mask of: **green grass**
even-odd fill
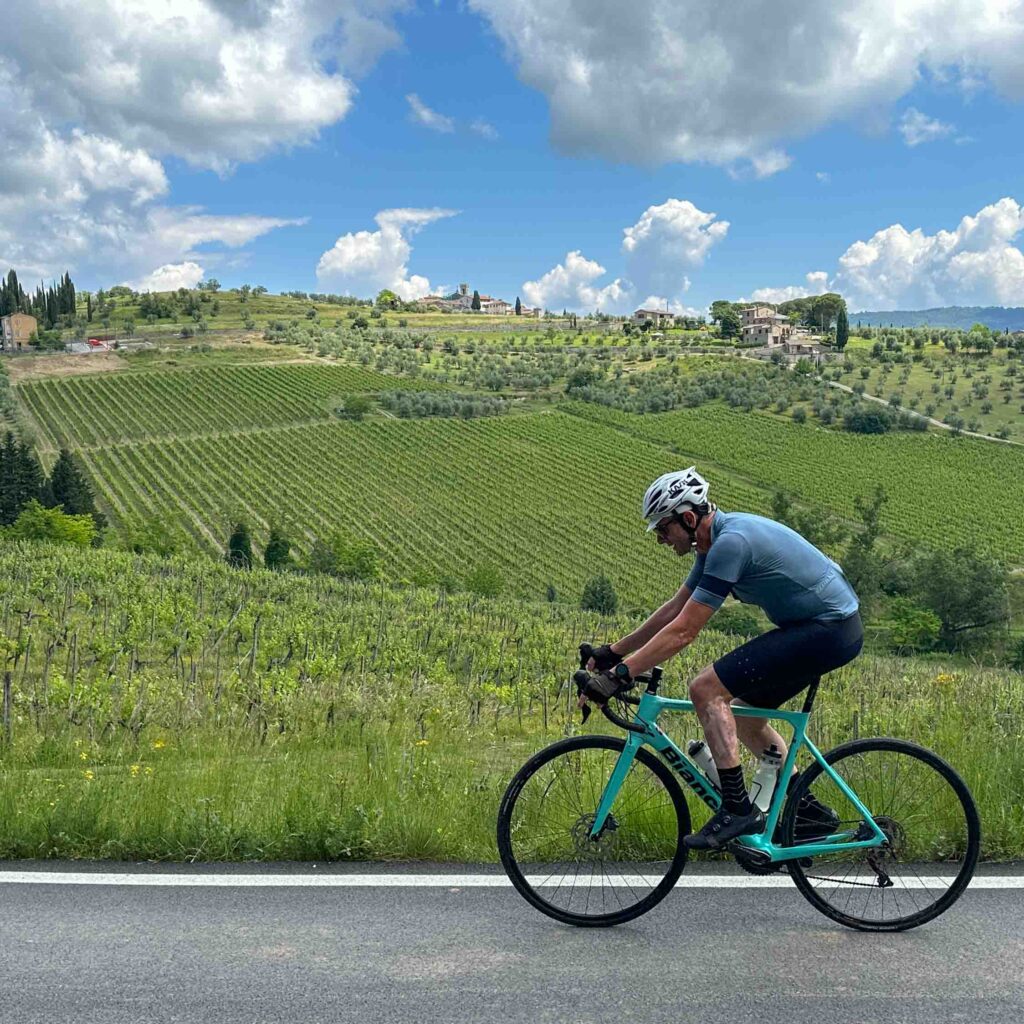
[[[613,638],[632,627],[628,618],[604,621],[566,606],[483,600],[419,590],[348,584],[322,577],[282,577],[264,571],[238,572],[208,560],[163,561],[111,552],[19,544],[0,547],[0,612],[12,676],[11,743],[0,740],[0,856],[147,858],[168,860],[406,858],[495,860],[494,827],[498,801],[512,774],[533,751],[580,726],[564,687],[579,640]],[[888,734],[915,740],[935,749],[963,774],[981,807],[985,857],[1000,860],[1024,855],[1022,721],[1024,694],[1020,675],[866,654],[828,678],[819,693],[810,735],[823,750],[856,735]],[[681,697],[688,677],[735,643],[710,629],[666,671],[665,694]],[[662,722],[678,743],[700,733],[693,716],[670,716]],[[614,731],[597,716],[587,729]],[[690,800],[698,826],[705,812]]]

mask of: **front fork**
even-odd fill
[[[590,839],[596,841],[601,837],[613,804],[630,769],[643,740],[640,734],[630,733],[625,746],[621,752],[601,798],[589,835]]]

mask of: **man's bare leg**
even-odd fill
[[[689,683],[689,693],[716,766],[721,770],[740,766],[738,750],[738,721],[731,712],[730,703],[732,695],[722,684],[712,666],[708,666]]]

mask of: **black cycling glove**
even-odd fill
[[[623,656],[614,652],[611,648],[611,644],[605,644],[593,650],[592,657],[597,671],[607,671],[622,661]]]

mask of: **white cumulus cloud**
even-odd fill
[[[589,312],[594,310],[609,311],[619,308],[631,293],[630,287],[618,278],[601,288],[595,285],[596,280],[606,273],[605,268],[595,261],[588,259],[577,249],[568,253],[563,261],[536,280],[523,282],[522,290],[530,305],[550,309],[567,308]]]
[[[194,289],[204,277],[204,268],[191,260],[176,264],[164,264],[145,276],[134,281],[124,282],[130,287],[140,292],[150,291],[155,292],[173,291],[181,288]]]
[[[671,299],[688,290],[690,282],[684,271],[702,265],[711,248],[725,238],[730,222],[716,219],[716,213],[702,211],[688,200],[668,199],[665,203],[648,207],[635,224],[624,229],[622,247],[626,260],[627,276],[638,294],[665,294]]]
[[[496,127],[485,119],[478,117],[471,122],[470,126],[470,130],[484,138],[493,141],[499,137],[499,133]]]
[[[852,308],[871,309],[922,308],[945,305],[1024,304],[1024,254],[1013,243],[1024,228],[1024,210],[1014,198],[1005,197],[970,216],[966,216],[951,230],[940,230],[931,236],[919,228],[909,230],[897,223],[874,233],[869,239],[856,241],[841,255],[834,283],[838,290],[848,293]]]
[[[312,141],[321,129],[347,115],[356,92],[351,76],[366,71],[382,51],[400,42],[392,23],[394,14],[410,6],[407,0],[79,0],[36,0],[4,7],[4,44],[0,52],[0,108],[4,113],[4,141],[0,149],[0,262],[30,276],[52,277],[70,268],[79,281],[141,280],[155,268],[196,262],[191,245],[217,243],[233,246],[291,221],[243,216],[218,218],[164,205],[170,188],[162,160],[172,156],[225,174],[239,161],[258,159],[278,148]],[[204,253],[205,262],[216,263],[216,254]]]
[[[701,266],[712,247],[726,237],[730,222],[717,219],[716,213],[702,211],[689,201],[671,198],[664,203],[648,207],[634,224],[624,228],[621,248],[627,275],[601,286],[596,282],[607,272],[600,264],[583,256],[579,249],[568,253],[564,261],[534,281],[525,282],[522,289],[532,304],[552,308],[563,307],[587,311],[596,309],[609,313],[621,313],[636,305],[637,296],[649,296],[645,301],[663,308],[676,308],[681,312],[690,308],[682,305],[680,298],[691,286],[686,270]]]
[[[906,110],[899,124],[899,130],[907,146],[912,147],[928,142],[947,137],[956,130],[954,125],[929,117],[912,106]]]
[[[336,291],[361,296],[373,296],[382,288],[389,288],[407,301],[430,293],[430,283],[426,277],[409,273],[408,264],[412,249],[409,238],[422,228],[440,219],[454,216],[458,211],[440,208],[397,208],[380,211],[375,217],[379,230],[350,232],[339,237],[332,248],[322,253],[315,273],[322,285]]]
[[[929,234],[920,228],[908,229],[899,222],[877,231],[869,238],[855,241],[840,255],[835,273],[816,271],[806,275],[806,285],[756,289],[750,297],[756,301],[779,302],[804,295],[833,291],[843,294],[851,310],[918,309],[949,305],[1024,305],[1024,252],[1015,243],[1024,230],[1024,207],[1012,197],[1005,197],[973,214],[963,217],[955,227]]]
[[[805,284],[780,287],[767,287],[756,289],[751,294],[751,301],[758,302],[765,302],[775,304],[810,295],[823,294],[829,290],[828,273],[823,271],[808,272],[805,278]]]
[[[849,0],[843,3],[811,3],[806,0],[756,0],[752,3],[708,3],[704,0],[636,0],[632,3],[584,3],[580,0],[468,0],[469,6],[487,19],[501,40],[522,81],[544,94],[550,107],[552,141],[564,152],[641,163],[705,161],[729,167],[746,160],[757,175],[780,169],[788,159],[779,147],[785,140],[805,136],[836,120],[859,118],[886,110],[918,82],[923,70],[970,89],[980,81],[1014,100],[1024,96],[1024,6],[1014,0]],[[842,54],[842,59],[820,59],[821,53]]]

